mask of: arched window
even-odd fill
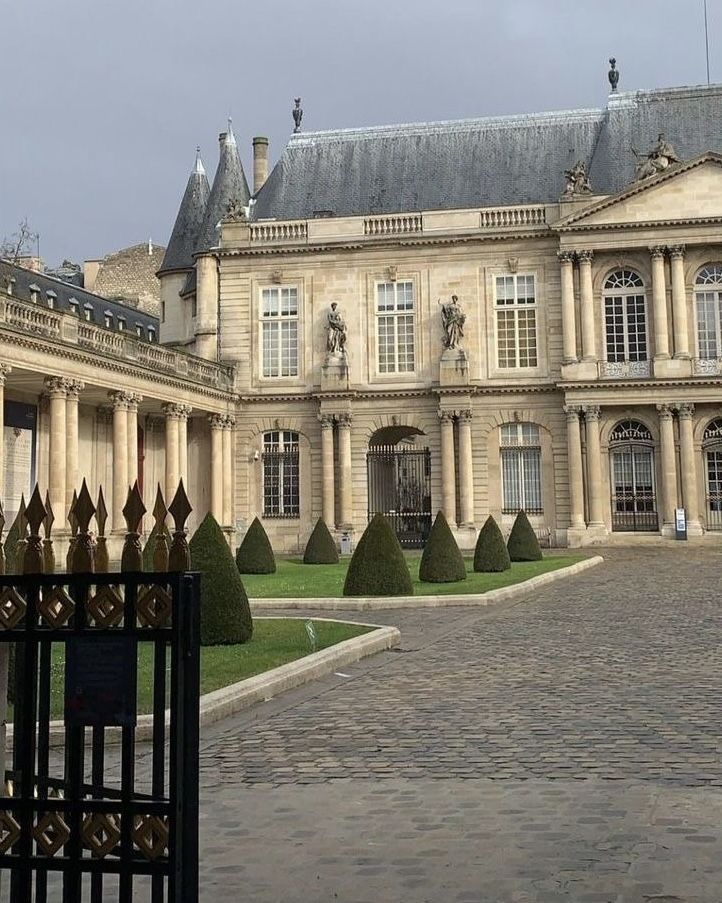
[[[611,491],[612,530],[617,531],[649,532],[658,530],[658,520],[656,505],[653,440],[649,429],[641,422],[630,419],[619,422],[612,431],[610,438]]]
[[[698,357],[703,360],[719,359],[722,355],[721,319],[722,315],[722,264],[709,264],[702,268],[698,273],[695,280],[695,302],[697,334]]]
[[[263,434],[263,509],[264,517],[273,518],[298,518],[300,514],[299,481],[299,433],[287,430],[273,430]]]
[[[605,316],[606,358],[608,363],[620,363],[644,361],[648,359],[647,327],[646,322],[646,302],[643,279],[634,271],[629,269],[619,269],[610,274],[604,283],[603,296]]]
[[[521,509],[532,515],[541,515],[543,511],[541,479],[541,448],[539,428],[536,424],[528,422],[502,424],[501,429],[502,514],[517,514]]]
[[[709,423],[705,430],[703,437],[704,450],[706,461],[706,474],[707,530],[722,531],[722,418],[717,418]]]

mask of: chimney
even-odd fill
[[[267,137],[258,136],[253,138],[253,193],[256,194],[267,180],[268,174],[268,150],[269,142]]]

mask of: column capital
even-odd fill
[[[335,415],[336,421],[340,428],[350,429],[353,417],[352,412],[342,412]]]
[[[128,410],[129,406],[133,403],[134,395],[132,392],[122,390],[118,391],[112,391],[107,394],[112,404],[114,410]]]
[[[454,412],[457,418],[461,422],[471,422],[473,418],[473,414],[471,409],[461,409]]]
[[[677,245],[669,246],[668,250],[671,260],[682,260],[684,257],[686,249],[684,244],[679,244]]]
[[[224,429],[232,430],[236,423],[236,419],[234,415],[228,414],[223,415],[223,421]],[[190,414],[190,408],[189,411]]]
[[[597,421],[600,419],[601,411],[601,407],[598,405],[584,405],[582,408],[585,418],[588,422],[593,421]]]
[[[66,387],[67,397],[76,400],[79,398],[80,393],[84,390],[85,386],[84,381],[67,379],[66,381]]]
[[[649,246],[650,255],[653,260],[664,259],[666,248],[667,247],[660,245]]]
[[[12,370],[12,367],[9,365],[0,363],[0,386],[4,385],[6,377]]]
[[[67,397],[68,387],[69,380],[62,377],[54,376],[49,376],[44,378],[44,386],[47,393],[52,397],[56,398],[60,397],[64,398]]]
[[[188,417],[192,410],[188,405],[167,402],[162,405],[162,410],[167,419],[176,420],[187,420]]]
[[[107,405],[99,405],[96,409],[96,417],[98,422],[107,424],[112,422],[112,416],[113,410],[111,406]]]
[[[567,264],[572,265],[574,261],[575,257],[575,252],[570,250],[558,250],[557,253],[557,257],[561,265]]]
[[[695,411],[695,407],[693,403],[680,403],[678,407],[678,415],[680,420],[691,420],[693,417]]]
[[[578,421],[580,415],[583,411],[582,406],[578,405],[565,405],[563,409],[568,421],[571,422]]]
[[[438,416],[442,424],[447,423],[453,423],[454,419],[456,415],[456,412],[452,410],[442,410],[438,410]]]
[[[322,430],[326,430],[333,429],[335,421],[334,415],[326,413],[321,413],[317,414]]]
[[[581,249],[574,252],[577,260],[580,264],[591,264],[592,258],[593,260],[594,252],[590,249]]]
[[[677,405],[667,404],[657,404],[656,406],[660,420],[672,420],[674,413],[677,409]]]
[[[225,415],[216,413],[208,414],[208,421],[212,430],[222,430],[224,426]]]

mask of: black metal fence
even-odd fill
[[[370,520],[377,513],[382,513],[389,519],[402,546],[409,548],[423,547],[431,529],[431,462],[430,451],[426,448],[402,448],[392,446],[372,446],[367,453],[368,503],[368,516]]]
[[[9,875],[11,903],[45,903],[47,899],[73,903],[99,903],[104,900],[197,903],[198,888],[199,576],[182,573],[0,575],[0,643],[15,647],[12,766],[6,771],[6,793],[0,799],[0,866],[5,893]],[[145,662],[150,698],[149,715],[137,715],[139,664]],[[148,742],[149,773],[139,782],[136,770],[139,737]],[[57,755],[50,742],[58,731],[64,755]],[[62,719],[50,723],[62,698]]]
[[[612,530],[616,532],[656,532],[659,528],[658,514],[656,508],[656,497],[653,491],[624,492],[619,490],[611,497],[611,512]]]

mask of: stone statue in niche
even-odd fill
[[[565,171],[566,186],[561,199],[569,199],[574,197],[592,194],[592,190],[586,167],[585,161],[580,160],[570,169]]]
[[[464,335],[463,329],[466,317],[459,304],[459,300],[457,295],[452,295],[450,302],[441,305],[441,312],[442,324],[444,332],[443,337],[443,341],[445,349],[454,349],[459,348]]]
[[[640,154],[632,147],[632,151],[637,159],[635,170],[635,180],[640,181],[664,171],[671,166],[683,162],[677,154],[673,146],[666,138],[665,133],[659,133],[657,144],[648,154]]]
[[[327,324],[326,328],[327,336],[327,353],[334,355],[346,355],[347,326],[338,308],[337,302],[333,302],[327,315]]]

